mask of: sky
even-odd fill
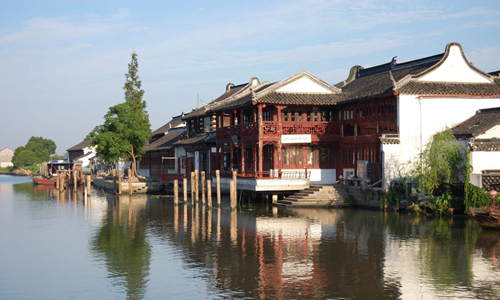
[[[469,61],[486,72],[500,70],[500,1],[454,1],[364,0],[209,1],[14,1],[0,0],[0,150],[6,147],[13,149],[25,145],[31,136],[40,136],[53,140],[57,146],[56,154],[62,155],[71,147],[81,142],[94,127],[103,123],[103,117],[111,106],[124,102],[124,84],[131,53],[135,51],[138,55],[140,77],[153,131],[171,120],[171,116],[190,111],[197,106],[197,94],[205,104],[223,94],[228,83],[243,84],[253,77],[273,82],[284,79],[304,69],[332,85],[347,78],[349,70],[354,65],[369,67],[389,62],[396,55],[398,63],[442,53],[449,42],[460,42]]]

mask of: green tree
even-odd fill
[[[29,140],[25,146],[21,146],[15,149],[14,154],[12,161],[15,167],[19,168],[22,167],[35,165],[50,160],[50,155],[55,154],[56,145],[54,141],[50,139],[46,139],[42,137],[36,137],[32,136]]]
[[[16,155],[14,165],[18,168],[22,168],[27,166],[31,166],[36,164],[39,163],[39,160],[35,153],[26,149],[21,151]]]
[[[136,166],[136,162],[140,159],[145,152],[144,146],[151,137],[151,133],[149,118],[146,108],[146,102],[142,99],[144,92],[141,88],[141,82],[137,74],[138,66],[137,57],[137,53],[132,53],[132,60],[128,67],[129,72],[126,75],[126,82],[123,88],[125,91],[125,103],[123,103],[110,107],[108,112],[104,117],[105,121],[104,124],[97,126],[87,137],[87,139],[92,139],[92,145],[96,147],[97,156],[108,162],[113,162],[122,159],[127,159],[132,162],[132,175],[138,177]]]
[[[423,189],[426,195],[433,195],[434,191],[439,188],[446,188],[455,183],[461,182],[465,173],[465,168],[466,152],[458,144],[451,130],[447,129],[434,135],[432,140],[414,160],[409,162],[410,170],[410,176],[414,178],[418,179],[421,189]]]

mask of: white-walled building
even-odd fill
[[[2,150],[0,150],[0,168],[4,168],[13,166],[12,160],[14,153],[15,152],[7,147]]]
[[[369,139],[364,133],[378,133],[380,142],[380,161],[382,165],[384,187],[387,187],[390,181],[398,177],[398,169],[415,156],[424,148],[434,134],[448,127],[453,127],[474,115],[477,110],[491,108],[500,106],[500,78],[475,68],[467,59],[459,43],[451,43],[446,46],[445,53],[399,64],[394,60],[386,64],[369,68],[354,67],[348,79],[340,84],[343,93],[347,93],[346,98],[337,104],[345,112],[355,128],[350,141],[344,138],[342,147],[355,149],[348,162],[352,164],[353,172],[358,160],[363,160],[359,144],[361,139]],[[381,122],[381,109],[393,114],[388,122],[393,128],[388,134],[380,134]],[[390,107],[380,107],[380,101],[386,101]],[[347,146],[348,142],[355,145]],[[371,139],[370,143],[377,143]]]

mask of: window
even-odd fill
[[[306,121],[309,121],[307,122],[311,121],[311,111],[307,111],[306,114]]]
[[[295,121],[296,119],[295,112],[293,111],[291,112],[290,121]]]
[[[297,114],[297,121],[301,121],[299,122],[303,121],[303,115],[302,111],[298,111]]]
[[[314,117],[313,121],[316,121],[314,122],[318,121],[319,117],[318,119],[318,111],[314,111]]]
[[[303,168],[302,157],[302,146],[285,146],[287,147],[283,147],[283,162],[284,167],[293,168]]]

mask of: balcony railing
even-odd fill
[[[261,171],[253,172],[255,171],[238,172],[237,175],[238,178],[245,178],[266,179],[277,179],[300,180],[305,180],[310,178],[311,172],[306,169],[302,170],[295,170],[291,171],[285,170],[272,169],[268,171]],[[232,172],[225,170],[221,170],[220,174],[222,178],[223,177],[229,178],[232,177]],[[215,176],[215,172],[213,172],[212,176]]]
[[[267,121],[263,121],[262,126],[262,137],[279,137],[279,133],[281,128],[281,134],[302,134],[325,135],[340,135],[340,123],[326,122],[287,122]],[[250,123],[248,124],[243,124],[235,125],[219,128],[217,132],[217,138],[224,140],[231,139],[232,134],[242,138],[254,137],[258,136],[258,123]]]

